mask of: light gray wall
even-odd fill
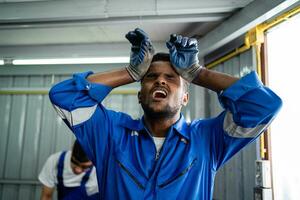
[[[37,176],[47,157],[54,152],[64,149],[68,149],[71,145],[73,138],[71,133],[66,134],[63,132],[70,132],[56,116],[50,103],[47,95],[0,95],[0,108],[1,112],[0,119],[0,182],[0,199],[37,199],[40,187],[38,185]],[[49,87],[51,84],[52,76],[0,76],[0,88],[20,88]],[[61,80],[66,77],[61,76],[57,76],[56,79]]]
[[[248,146],[236,155],[218,171],[215,182],[214,195],[214,199],[219,200],[253,200],[253,190],[255,182],[255,175],[254,166],[257,152],[256,149],[256,143],[254,142]],[[193,116],[197,118],[200,117],[216,117],[222,110],[221,106],[220,106],[215,92],[205,89],[193,88],[194,96],[193,104],[194,108]],[[256,65],[255,60],[255,51],[251,49],[213,68],[213,70],[230,74],[240,78],[252,70],[255,70]]]
[[[225,166],[221,168],[217,175],[215,185],[215,191],[214,195],[215,199],[224,200],[253,200],[253,190],[255,183],[255,163],[257,152],[256,143],[254,142],[248,146],[232,158]],[[215,70],[222,72],[228,73],[237,77],[241,77],[248,73],[256,68],[255,53],[252,49],[220,65],[215,68]],[[210,102],[211,111],[210,115],[213,116],[221,109],[213,102],[217,101],[216,96],[208,95],[213,98]]]
[[[55,112],[46,94],[16,95],[0,94],[0,172],[0,200],[30,200],[39,199],[41,187],[37,179],[37,177],[43,165],[50,154],[61,150],[70,149],[75,137]],[[70,77],[68,74],[78,71],[78,66],[74,66],[73,69],[69,66],[61,66],[60,73],[64,75],[57,74],[57,66],[49,66],[47,70],[43,71],[36,70],[37,66],[20,66],[19,69],[12,70],[0,69],[0,90],[16,89],[23,90],[30,90],[36,88],[49,88],[55,83]],[[104,104],[108,107],[115,110],[127,112],[134,117],[139,117],[142,113],[137,100],[136,94],[123,95],[119,94],[111,94],[105,99]],[[98,71],[107,71],[109,67],[96,68],[92,66],[79,71],[89,70],[88,68]],[[131,84],[125,89],[138,90],[139,84]],[[45,75],[45,71],[50,72]]]

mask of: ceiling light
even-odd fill
[[[4,65],[4,60],[0,60],[0,65]]]
[[[12,64],[15,65],[37,65],[64,64],[103,64],[112,63],[110,64],[117,63],[129,63],[129,57],[100,57],[98,58],[67,58],[47,59],[17,59],[12,61]]]

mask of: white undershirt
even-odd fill
[[[153,135],[154,144],[155,142],[156,152],[156,159],[158,159],[160,152],[161,149],[165,140],[165,137],[154,137]]]
[[[41,171],[38,178],[41,183],[46,186],[52,188],[56,186],[58,184],[57,179],[57,166],[59,158],[61,154],[61,152],[60,152],[53,154],[48,158]],[[71,151],[67,151],[64,161],[63,178],[63,182],[66,187],[73,187],[80,186],[80,185],[82,178],[85,174],[85,172],[84,172],[80,174],[74,174],[71,168],[70,162],[71,158]],[[98,188],[96,174],[95,167],[93,167],[91,174],[86,185],[87,195],[91,195],[98,192]]]

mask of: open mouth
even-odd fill
[[[156,99],[163,99],[167,97],[167,92],[164,90],[160,89],[156,89],[153,93],[153,98]]]

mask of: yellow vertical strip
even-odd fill
[[[262,80],[262,76],[261,61],[261,45],[262,44],[259,43],[255,44],[256,58],[257,69],[257,73],[260,79],[261,80]],[[265,160],[265,151],[266,153],[265,144],[265,136],[263,133],[260,137],[260,155],[261,159]]]
[[[248,31],[247,35],[250,46],[251,46],[255,49],[256,65],[256,71],[261,81],[262,79],[262,75],[261,56],[261,44],[265,43],[264,42],[264,30],[262,26],[260,25],[257,26]],[[266,153],[264,135],[263,133],[260,137],[260,153],[261,159],[265,159],[265,151]]]
[[[262,80],[262,76],[261,61],[261,44],[256,44],[255,46],[256,56],[257,72],[258,75],[261,80]]]

